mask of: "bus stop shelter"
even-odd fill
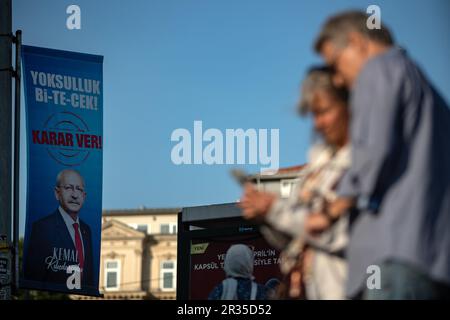
[[[177,274],[177,299],[186,300],[198,300],[207,299],[210,291],[226,277],[222,268],[226,252],[232,244],[247,244],[254,252],[254,271],[255,281],[264,284],[270,279],[275,278],[281,279],[279,268],[279,252],[270,246],[260,234],[258,225],[242,218],[240,209],[236,203],[221,204],[191,207],[184,207],[178,216],[178,245]]]

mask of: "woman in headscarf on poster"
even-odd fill
[[[231,245],[227,252],[224,261],[224,269],[226,277],[220,284],[216,286],[208,296],[208,300],[266,300],[266,290],[264,286],[255,282],[253,274],[254,260],[254,253],[247,245],[241,244]]]

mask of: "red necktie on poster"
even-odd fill
[[[81,273],[83,269],[84,261],[83,248],[81,239],[79,231],[79,225],[78,223],[74,223],[73,226],[75,230],[75,244],[76,250],[78,254],[78,258],[80,270]]]

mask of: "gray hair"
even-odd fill
[[[334,85],[333,80],[334,69],[326,66],[319,66],[317,67],[312,67],[308,72],[302,84],[301,93],[301,99],[298,106],[298,110],[301,115],[306,115],[311,108],[315,93],[320,90],[324,91],[330,94],[334,97],[347,104],[348,98],[348,90],[344,88],[339,88]]]
[[[62,182],[63,176],[69,173],[73,173],[78,175],[82,181],[83,185],[84,186],[85,186],[85,182],[83,177],[82,176],[77,170],[71,169],[65,169],[61,171],[60,171],[57,176],[56,179],[56,187],[60,186]]]
[[[320,33],[315,42],[314,48],[317,53],[320,53],[323,45],[326,41],[330,41],[335,45],[339,47],[344,47],[347,43],[347,39],[348,33],[354,31],[359,33],[371,40],[388,45],[394,45],[394,40],[388,28],[382,24],[380,29],[369,29],[366,24],[369,17],[370,16],[361,11],[346,11],[344,12],[330,17],[323,26]]]

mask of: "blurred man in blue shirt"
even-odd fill
[[[349,268],[348,296],[369,299],[432,299],[449,298],[450,290],[450,112],[447,104],[416,65],[401,48],[395,47],[393,39],[388,29],[384,25],[379,29],[368,29],[366,24],[368,17],[364,12],[352,11],[333,16],[324,24],[315,44],[315,49],[337,72],[335,83],[351,88],[351,124],[352,166],[338,187],[343,206],[355,204],[357,209],[351,228],[350,241],[348,252]],[[372,289],[367,286],[368,271],[373,264],[381,269],[381,287]]]

